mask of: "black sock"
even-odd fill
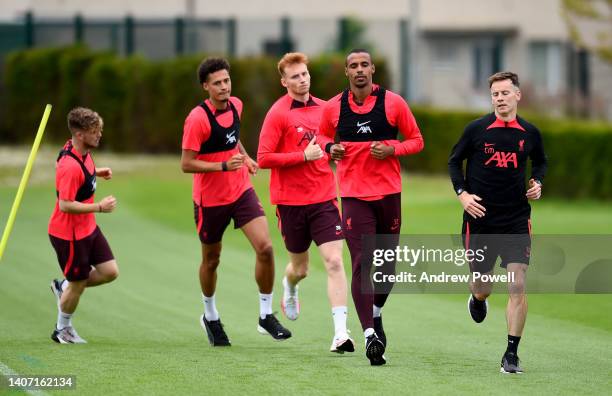
[[[520,336],[516,336],[508,335],[508,343],[506,353],[512,353],[516,355],[517,353],[519,343],[521,338]]]

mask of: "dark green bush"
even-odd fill
[[[103,148],[123,152],[180,152],[183,122],[190,110],[198,104],[205,95],[197,80],[196,70],[203,56],[189,56],[161,62],[152,62],[137,56],[124,58],[108,53],[92,52],[80,46],[57,49],[38,49],[16,52],[8,57],[3,75],[3,89],[0,93],[0,143],[31,143],[45,104],[50,102],[54,107],[46,132],[46,139],[61,144],[69,137],[65,122],[66,113],[75,106],[85,106],[97,110],[105,120]],[[612,198],[612,125],[580,121],[552,120],[526,115],[542,132],[550,164],[545,186],[547,193],[565,197]],[[233,94],[244,101],[241,134],[241,139],[248,152],[255,156],[261,124],[271,104],[284,94],[276,67],[277,60],[265,57],[231,58]],[[417,155],[402,159],[402,164],[411,171],[446,173],[448,154],[468,122],[481,115],[473,113],[444,111],[415,107],[413,111],[425,139],[425,150]],[[347,87],[343,55],[326,55],[311,59],[309,67],[312,77],[312,93],[319,98],[329,99]],[[384,86],[391,86],[384,59],[375,59],[376,71],[374,81]]]

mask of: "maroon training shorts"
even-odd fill
[[[67,281],[80,281],[88,278],[91,267],[115,259],[106,239],[98,226],[93,233],[83,239],[77,240],[65,240],[49,235],[51,243],[56,252],[59,264]]]
[[[249,188],[234,202],[230,204],[208,207],[203,207],[194,203],[194,217],[199,237],[202,244],[213,244],[221,241],[225,230],[233,218],[234,222],[234,229],[240,228],[255,218],[265,215],[263,208],[254,190]]]
[[[341,220],[337,200],[333,199],[328,201],[314,204],[294,206],[292,205],[277,205],[277,211],[278,225],[284,240],[287,250],[292,253],[300,253],[305,252],[313,241],[319,246],[324,243],[337,240],[342,240],[344,237],[341,224]]]

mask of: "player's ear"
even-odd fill
[[[209,90],[209,86],[207,82],[203,82],[202,84],[202,88],[206,91],[208,92]]]
[[[521,95],[522,97],[521,91],[518,89],[517,88],[516,94],[517,102],[521,100]]]
[[[280,81],[282,86],[286,88],[287,88],[287,83],[284,77],[281,77]]]
[[[371,66],[372,74],[376,73],[375,72],[375,66],[372,62]]]
[[[349,77],[348,76],[349,74],[348,73],[348,66],[345,66],[345,76]]]

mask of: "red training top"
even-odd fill
[[[74,214],[63,212],[59,209],[59,200],[70,201],[75,201],[76,196],[79,189],[85,181],[85,176],[80,164],[72,156],[64,155],[56,164],[56,190],[58,194],[54,210],[50,218],[48,229],[48,233],[55,237],[66,240],[79,240],[91,235],[96,228],[95,213],[90,213]],[[73,146],[71,152],[79,158],[82,158],[85,166],[89,173],[95,173],[95,166],[90,152],[82,156]],[[94,195],[83,201],[83,203],[94,203]],[[65,150],[72,146],[69,140],[64,147]]]
[[[374,84],[372,92],[361,105],[357,105],[350,90],[337,95],[328,102],[324,108],[319,130],[321,137],[321,145],[326,147],[333,142],[337,131],[340,143],[345,147],[345,156],[337,163],[337,174],[341,197],[354,197],[366,200],[379,199],[386,195],[402,192],[400,166],[397,157],[416,153],[423,149],[424,142],[414,117],[404,99],[398,95]],[[395,154],[381,160],[374,158],[370,152],[371,144],[376,141],[395,147]],[[405,139],[401,143],[397,138],[397,132],[401,132]]]
[[[234,202],[248,189],[253,187],[249,177],[247,166],[243,166],[235,171],[221,171],[202,173],[193,173],[193,190],[192,194],[193,200],[196,204],[207,207],[226,205]],[[238,145],[229,150],[205,153],[201,153],[203,144],[211,137],[211,125],[205,110],[199,105],[192,109],[185,121],[182,144],[182,149],[199,152],[196,159],[209,162],[221,162],[226,161],[239,152]],[[216,110],[210,101],[206,99],[204,103],[210,110],[219,124],[223,127],[228,128],[234,123],[234,115],[229,106],[226,110]],[[237,97],[229,97],[237,112],[239,116],[242,111],[242,102]],[[238,138],[238,133],[233,137]]]
[[[334,176],[328,161],[327,155],[316,161],[305,161],[304,151],[309,143],[317,134],[323,108],[326,102],[311,95],[306,103],[295,100],[286,94],[274,103],[266,115],[259,138],[258,163],[261,168],[271,168],[270,195],[272,204],[295,205],[305,205],[328,201],[336,197],[336,188]]]

